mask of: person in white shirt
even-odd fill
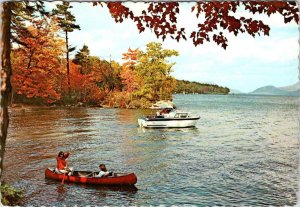
[[[106,177],[111,176],[114,174],[112,172],[108,172],[105,165],[103,164],[101,164],[99,165],[100,171],[99,173],[94,176],[97,177]]]

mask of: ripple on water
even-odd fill
[[[148,110],[133,110],[86,108],[73,108],[69,109],[57,108],[32,108],[10,111],[11,118],[4,165],[4,180],[26,190],[25,205],[39,206],[43,204],[47,206],[100,205],[128,206],[139,205],[180,205],[187,204],[201,206],[263,206],[272,205],[276,206],[295,205],[297,184],[298,116],[298,104],[295,98],[244,96],[205,96],[201,95],[187,96],[176,95],[174,100],[177,108],[186,109],[202,116],[194,129],[139,129],[136,122],[138,117],[149,112]],[[100,163],[105,163],[110,170],[121,172],[132,171],[138,175],[137,189],[124,189],[86,186],[66,183],[62,189],[59,182],[44,179],[44,167],[55,165],[55,156],[60,149],[72,152],[68,163],[78,169],[97,170]]]

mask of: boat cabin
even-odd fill
[[[174,108],[166,108],[162,110],[157,112],[155,117],[153,118],[171,118],[178,119],[187,118],[189,117],[189,113],[185,112],[178,111],[173,109]]]

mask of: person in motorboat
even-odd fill
[[[168,114],[174,109],[170,108],[164,108],[164,109],[156,113],[156,117],[159,118],[164,118],[164,115]]]
[[[104,177],[113,176],[113,172],[108,172],[105,165],[104,164],[100,164],[99,166],[100,172],[93,177]]]
[[[72,167],[68,167],[67,164],[66,158],[67,159],[69,157],[70,153],[69,152],[65,152],[61,151],[57,154],[59,155],[56,157],[57,164],[57,168],[56,166],[55,172],[59,174],[65,174],[72,175],[73,171],[73,168]]]
[[[162,115],[161,111],[157,111],[156,114],[156,118],[163,118],[163,113]]]
[[[161,113],[164,114],[168,114],[174,109],[170,108],[166,108],[162,110]]]

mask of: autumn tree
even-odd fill
[[[68,95],[69,101],[71,100],[70,77],[70,67],[69,56],[70,52],[74,51],[75,49],[74,47],[70,47],[69,42],[68,33],[72,32],[76,29],[80,30],[80,26],[76,24],[75,25],[76,20],[75,16],[69,11],[72,7],[69,2],[64,2],[61,3],[63,4],[58,4],[56,5],[56,9],[53,9],[53,13],[56,17],[59,25],[64,32],[65,34],[66,57],[66,59],[67,77],[68,87]]]
[[[163,49],[161,43],[150,42],[147,45],[145,52],[138,49],[133,50],[129,48],[127,52],[122,54],[124,62],[122,66],[122,70],[120,74],[122,81],[123,88],[121,93],[115,94],[115,102],[118,102],[121,107],[146,107],[155,101],[165,99],[170,100],[175,89],[176,81],[171,75],[172,67],[175,63],[169,63],[167,59],[168,58],[179,55],[178,51],[167,49]]]
[[[73,61],[77,66],[77,70],[72,71],[71,80],[71,87],[72,95],[75,96],[77,101],[81,99],[81,102],[87,103],[91,101],[95,104],[96,100],[98,105],[104,100],[106,96],[115,91],[120,91],[122,88],[121,77],[120,79],[121,66],[118,62],[111,60],[108,61],[95,56],[89,56],[89,51],[88,46],[84,45],[82,49],[77,52]],[[95,94],[89,93],[90,88],[96,86],[101,91],[96,94],[100,94],[98,99],[95,98]],[[76,90],[74,90],[74,81],[80,84],[80,79],[82,83],[81,87],[76,87],[75,86]],[[87,82],[83,83],[84,78],[85,76],[90,84],[87,84]],[[75,71],[79,70],[79,75]],[[94,97],[91,100],[90,96]]]
[[[87,73],[83,74],[81,73],[81,69],[79,65],[75,64],[71,61],[70,64],[70,84],[71,94],[74,100],[74,103],[78,103],[86,105],[97,105],[99,106],[104,99],[105,98],[105,94],[97,84],[97,79],[94,73]],[[69,86],[65,85],[64,86],[65,89]],[[66,83],[65,80],[64,83]]]
[[[113,74],[113,70],[111,61],[108,61],[95,56],[89,56],[84,60],[87,60],[87,68],[85,74],[89,74],[93,76],[94,80],[98,86],[101,89],[109,91],[114,88],[113,83],[114,80],[112,79],[114,78]],[[76,63],[79,61],[75,60]]]
[[[104,104],[113,107],[129,108],[136,107],[136,105],[132,102],[134,102],[133,98],[133,94],[138,88],[138,83],[137,79],[138,79],[137,75],[135,73],[135,65],[137,61],[137,56],[139,52],[138,48],[137,50],[132,50],[129,48],[127,52],[122,54],[123,58],[122,59],[126,61],[124,62],[123,62],[122,66],[117,63],[118,62],[113,62],[112,66],[114,73],[114,78],[115,86],[114,90],[109,93],[106,98]]]
[[[45,18],[50,14],[44,10],[44,2],[40,1],[36,1],[35,3],[31,3],[28,1],[24,1],[22,2],[13,2],[11,5],[11,14],[12,12],[11,21],[11,42],[15,44],[16,45],[27,46],[26,43],[21,40],[21,38],[28,37],[32,37],[31,33],[28,29],[28,23],[33,21],[38,18],[41,19]],[[11,103],[13,100],[14,91],[12,89],[11,94]]]
[[[32,25],[27,28],[31,35],[29,36],[21,36],[19,40],[24,43],[25,46],[21,46],[13,49],[12,57],[12,65],[13,71],[12,80],[13,87],[17,94],[25,96],[30,99],[34,98],[42,101],[46,103],[51,103],[60,99],[61,93],[60,89],[62,73],[60,63],[63,53],[63,49],[64,41],[56,34],[59,28],[55,21],[51,21],[47,19],[41,19],[39,20],[33,20]]]
[[[141,51],[138,56],[138,60],[135,68],[136,72],[139,77],[144,77],[140,81],[140,88],[138,92],[135,93],[138,95],[147,98],[151,102],[159,100],[170,99],[173,91],[175,85],[174,78],[171,77],[172,67],[175,63],[171,63],[166,59],[173,56],[177,56],[179,55],[178,51],[167,49],[163,49],[161,43],[152,42],[147,44],[146,52]],[[169,91],[168,86],[172,88]]]
[[[79,69],[80,73],[77,77],[77,79],[81,79],[79,77],[83,78],[84,77],[83,74],[88,74],[90,58],[90,51],[87,45],[83,45],[82,49],[81,49],[75,54],[75,58],[71,61],[74,63],[78,65],[79,65]],[[84,101],[85,103],[87,93],[86,92],[86,88],[85,90],[86,84],[84,84],[83,87],[84,87],[82,91],[80,92],[80,96]]]
[[[135,74],[135,70],[134,68],[137,62],[138,56],[139,52],[140,53],[139,49],[137,49],[133,50],[129,48],[127,52],[122,54],[123,57],[121,58],[125,61],[122,65],[122,70],[120,74],[121,79],[123,86],[123,91],[130,93],[138,89],[138,84],[137,75]]]

